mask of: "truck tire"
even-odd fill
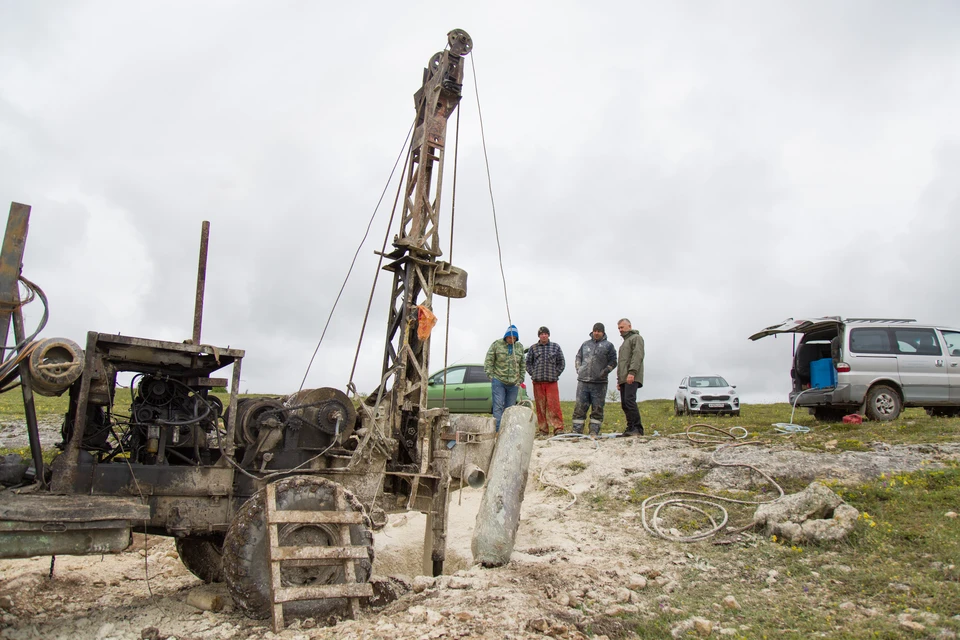
[[[266,619],[271,613],[271,571],[268,556],[268,526],[265,521],[266,499],[265,490],[260,490],[246,501],[237,512],[226,535],[223,548],[223,563],[224,577],[234,602],[247,616]],[[306,476],[293,476],[276,481],[277,510],[336,511],[336,492],[339,484],[323,478]],[[285,546],[340,546],[339,524],[286,524],[278,526],[280,543]],[[286,586],[341,584],[345,582],[343,561],[334,561],[329,564],[306,566],[286,566],[281,569],[281,583]],[[344,598],[288,602],[284,605],[286,613],[293,616],[323,618],[348,610],[349,600]],[[372,571],[374,549],[369,517],[364,514],[364,524],[349,524],[351,544],[366,546],[368,559],[354,561],[357,582],[368,582]],[[348,509],[364,513],[363,506],[350,492],[346,492]]]
[[[866,397],[865,406],[866,415],[871,420],[887,422],[895,420],[900,415],[902,408],[902,402],[899,393],[892,387],[885,385],[876,385],[869,390]]]
[[[223,582],[222,553],[224,534],[214,534],[202,536],[189,536],[175,539],[176,549],[181,561],[191,573],[206,583]]]

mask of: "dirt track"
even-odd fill
[[[182,566],[170,539],[136,535],[133,547],[114,557],[57,557],[53,579],[49,579],[50,558],[0,561],[0,639],[51,638],[292,638],[468,638],[585,637],[585,633],[618,635],[617,615],[626,612],[653,617],[670,608],[669,593],[682,586],[680,568],[687,564],[689,547],[652,538],[644,532],[637,510],[619,512],[586,509],[580,502],[567,509],[572,495],[548,485],[562,485],[575,494],[593,491],[624,497],[637,478],[662,470],[683,473],[710,467],[710,451],[676,439],[657,438],[575,443],[537,440],[514,554],[509,565],[494,570],[471,566],[470,541],[481,492],[470,488],[452,494],[446,573],[432,587],[426,578],[413,579],[419,569],[424,518],[419,513],[396,516],[376,535],[375,574],[396,576],[415,589],[380,610],[365,608],[359,620],[345,620],[333,627],[320,627],[313,620],[297,621],[280,634],[273,634],[268,621],[246,619],[233,609],[222,585],[204,586]],[[832,454],[799,452],[788,444],[762,447],[743,447],[724,455],[723,459],[750,462],[776,477],[827,478],[850,481],[883,472],[916,470],[922,465],[960,457],[960,445],[875,446],[876,451]],[[186,603],[192,592],[220,595],[227,605],[219,612],[202,611]],[[739,483],[737,472],[714,468],[704,482],[729,487]],[[713,633],[734,634],[717,620]]]

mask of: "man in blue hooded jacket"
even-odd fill
[[[503,338],[493,342],[489,348],[485,358],[484,371],[491,380],[492,402],[492,411],[496,424],[496,430],[499,431],[501,419],[505,407],[516,404],[520,386],[525,376],[525,357],[523,345],[518,341],[518,331],[514,325],[510,325],[504,334]]]

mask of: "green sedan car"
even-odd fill
[[[446,377],[446,405],[452,413],[492,414],[492,400],[491,383],[485,372],[482,364],[457,364],[430,376],[428,383],[428,408],[443,407],[444,381]],[[518,395],[518,401],[527,399],[525,384],[521,384],[521,388]]]

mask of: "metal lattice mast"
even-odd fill
[[[432,308],[438,268],[443,264],[436,260],[441,254],[438,232],[446,132],[448,119],[460,102],[463,76],[462,59],[473,48],[470,36],[461,29],[448,33],[449,48],[433,56],[424,72],[423,86],[414,95],[417,119],[411,144],[404,194],[400,230],[393,243],[395,249],[388,256],[392,261],[383,268],[394,273],[383,365],[384,384],[392,387],[388,415],[389,432],[399,440],[407,462],[417,462],[418,411],[426,405],[430,339],[420,341],[417,336],[417,305]]]

